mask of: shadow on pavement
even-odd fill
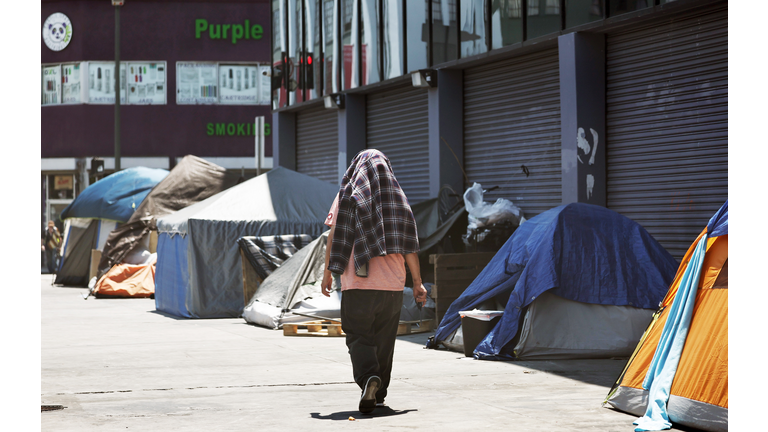
[[[394,410],[387,406],[380,408],[376,408],[372,413],[366,414],[361,413],[358,411],[345,411],[323,415],[317,412],[309,413],[313,419],[323,420],[348,421],[351,416],[356,420],[368,419],[372,418],[393,416],[406,414],[410,412],[419,411],[415,409],[405,410]]]

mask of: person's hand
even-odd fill
[[[426,303],[427,297],[427,291],[423,284],[419,283],[420,284],[414,284],[413,294],[414,298],[417,303],[421,303],[422,307]]]
[[[333,290],[333,279],[332,274],[328,269],[324,270],[323,279],[321,285],[321,291],[324,296],[330,297],[330,294]]]

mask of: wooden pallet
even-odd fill
[[[397,334],[398,336],[403,335],[413,334],[433,331],[435,328],[435,319],[429,319],[427,320],[405,321],[400,321]],[[419,324],[419,326],[415,326],[414,324]]]
[[[305,336],[336,337],[345,336],[340,323],[332,321],[310,321],[310,322],[283,324],[283,332],[284,336]],[[399,321],[397,336],[434,331],[435,327],[435,321],[431,319],[429,320]]]
[[[283,324],[283,332],[284,336],[305,336],[328,337],[335,337],[346,336],[343,331],[339,322],[329,321],[322,320],[324,321],[314,321],[299,323]]]

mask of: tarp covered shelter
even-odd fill
[[[609,209],[582,203],[573,203],[551,209],[523,223],[458,299],[451,304],[438,328],[434,341],[427,343],[430,348],[447,339],[460,327],[459,312],[479,308],[488,301],[495,301],[503,307],[504,312],[498,324],[475,349],[474,355],[479,358],[590,358],[629,355],[647,324],[673,277],[677,264],[673,257],[639,224]]]
[[[337,191],[338,187],[312,177],[281,167],[277,168],[174,213],[158,218],[158,257],[155,300],[157,309],[176,316],[196,318],[239,317],[243,310],[241,261],[237,241],[240,237],[288,234],[307,234],[315,238],[328,228],[323,224]]]
[[[256,290],[248,305],[244,309],[242,316],[248,322],[275,329],[287,322],[306,321],[310,318],[282,311],[297,307],[306,314],[323,316],[329,318],[338,318],[340,311],[340,291],[334,291],[330,299],[322,295],[320,288],[324,270],[324,259],[328,232],[326,232],[306,246],[300,249],[271,273],[260,285]],[[303,305],[299,304],[308,299],[312,299]],[[339,279],[335,278],[337,284]]]
[[[604,402],[615,408],[639,416],[648,415],[648,409],[666,410],[667,420],[672,423],[712,431],[728,431],[728,207],[726,202],[691,246],[684,257],[666,295],[621,375]],[[666,378],[666,387],[662,392],[666,397],[654,398],[655,383]],[[674,339],[668,330],[675,325],[685,332],[678,333],[682,343],[668,344]],[[687,309],[689,314],[675,314]]]
[[[147,263],[138,265],[124,263],[118,264],[110,268],[99,280],[94,288],[93,293],[96,297],[129,297],[144,298],[151,297],[154,293],[154,277],[156,265],[156,254],[152,254]]]
[[[142,202],[152,188],[169,174],[167,170],[136,167],[114,173],[90,185],[68,206],[63,210],[60,217],[65,223],[63,251],[60,267],[55,280],[57,284],[73,286],[86,286],[88,283],[91,249],[102,249],[110,232],[120,224],[129,220],[134,211]]]
[[[149,234],[150,230],[155,229],[156,218],[179,210],[216,194],[236,184],[238,180],[237,175],[229,172],[224,168],[193,155],[187,155],[178,163],[164,179],[155,185],[124,225],[109,234],[99,263],[98,274],[99,279],[113,266],[122,262],[124,258],[141,246]]]

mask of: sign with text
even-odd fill
[[[42,66],[42,94],[41,105],[50,105],[59,104],[61,101],[60,97],[61,93],[61,68],[59,64],[54,66]]]
[[[89,90],[88,92],[90,104],[115,104],[115,62],[90,62],[88,66],[89,68]],[[121,75],[120,86],[120,103],[124,105],[125,101],[126,74],[125,63],[121,63],[120,68]]]
[[[219,65],[219,72],[220,104],[246,105],[259,104],[260,100],[259,93],[261,82],[258,65]]]
[[[127,80],[128,89],[127,94],[129,104],[137,105],[166,104],[166,66],[165,62],[146,63],[142,62],[126,62]]]
[[[218,63],[191,62],[176,62],[177,78],[177,104],[216,104],[218,101],[218,84],[217,79]]]

